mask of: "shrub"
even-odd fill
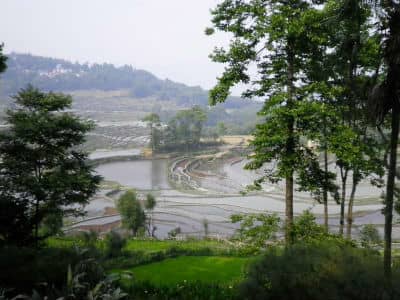
[[[143,230],[145,226],[146,217],[143,208],[138,200],[138,196],[135,190],[126,191],[118,200],[117,205],[118,211],[120,212],[122,225],[125,228],[132,231],[133,236],[138,236],[139,230]]]
[[[6,247],[0,249],[0,285],[4,288],[11,288],[20,292],[31,292],[38,282],[51,282],[54,286],[59,287],[65,282],[68,265],[75,265],[80,259],[78,254],[71,248],[45,248],[37,250],[29,248]]]
[[[92,257],[100,258],[101,254],[101,252],[98,246],[99,244],[99,237],[97,232],[93,231],[88,231],[90,232],[82,232],[79,236],[80,243],[82,246],[82,248],[86,249],[86,252]]]
[[[114,276],[106,276],[99,260],[91,257],[91,253],[88,249],[78,248],[46,248],[38,250],[34,250],[29,248],[13,248],[0,248],[0,284],[0,299],[103,299],[121,299],[125,296],[116,284],[120,279]],[[16,294],[21,296],[13,298]],[[21,295],[32,295],[31,297]],[[125,276],[125,273],[120,276]]]
[[[181,233],[181,229],[180,227],[176,227],[176,228],[171,230],[171,231],[168,232],[168,237],[170,238],[174,238],[179,234]]]
[[[363,226],[360,233],[360,237],[361,243],[363,247],[371,247],[376,245],[380,243],[381,242],[381,238],[377,229],[374,225],[370,224],[368,224]]]
[[[291,236],[293,241],[301,242],[302,241],[308,241],[316,239],[324,239],[328,234],[324,227],[316,223],[316,219],[314,215],[306,209],[299,217],[295,217],[291,230]]]
[[[353,241],[346,239],[339,235],[328,232],[325,227],[316,223],[316,219],[314,215],[310,211],[306,210],[300,215],[294,218],[291,230],[291,238],[294,243],[314,243],[320,241],[331,241],[337,244],[347,245],[351,246],[355,246],[355,243]]]
[[[244,215],[240,214],[238,215],[232,215],[231,218],[232,223],[240,223],[240,227],[235,236],[234,239],[246,245],[242,251],[246,252],[250,254],[266,247],[268,241],[276,241],[276,233],[278,232],[280,223],[280,218],[275,214],[270,215],[266,214],[250,214]]]
[[[136,282],[125,289],[132,299],[150,300],[165,300],[172,299],[176,300],[199,299],[204,299],[227,300],[236,299],[236,290],[234,286],[230,286],[218,284],[207,284],[199,282],[192,283],[184,282],[176,285],[168,286],[156,286],[148,282]]]
[[[329,242],[298,243],[282,249],[276,247],[269,249],[261,259],[250,267],[247,280],[240,285],[240,299],[281,299],[302,300],[339,299],[344,300],[356,299],[360,300],[369,299],[383,299],[385,284],[384,280],[381,255],[367,249],[362,249],[340,244],[331,241]],[[400,289],[395,283],[400,281],[399,269],[394,269],[393,273],[394,299],[399,299]]]
[[[106,236],[104,242],[104,254],[106,258],[112,258],[117,257],[122,255],[122,251],[126,244],[127,240],[117,233],[113,231],[110,231]]]

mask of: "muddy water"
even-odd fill
[[[140,190],[154,190],[169,189],[170,187],[168,183],[167,175],[168,161],[163,159],[157,159],[155,160],[142,160],[106,163],[101,165],[96,168],[96,172],[106,180],[118,182],[122,185]]]

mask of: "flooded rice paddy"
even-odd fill
[[[138,160],[130,161],[112,162],[100,165],[96,168],[96,172],[106,180],[116,182],[124,186],[140,190],[157,190],[168,189],[170,188],[167,177],[167,173],[168,161],[164,159],[158,159],[154,160]]]
[[[284,217],[285,206],[283,188],[281,184],[265,184],[262,191],[250,194],[242,195],[242,191],[257,178],[261,175],[254,171],[249,171],[242,169],[247,162],[238,158],[226,160],[207,160],[194,164],[192,160],[180,161],[174,167],[174,162],[166,159],[144,160],[139,160],[120,162],[111,162],[97,166],[96,171],[106,180],[120,184],[123,189],[135,188],[142,196],[151,191],[157,198],[157,205],[153,215],[157,228],[156,235],[160,238],[165,238],[172,229],[179,227],[184,235],[199,236],[204,235],[204,223],[208,223],[208,231],[210,235],[226,237],[232,235],[238,226],[230,222],[230,215],[241,213],[276,213]],[[380,200],[381,190],[371,186],[368,181],[361,183],[357,192],[354,210],[356,216],[354,233],[356,234],[362,225],[372,223],[382,227],[384,221],[380,211],[382,207]],[[106,209],[115,207],[115,200],[119,195],[108,196],[108,191],[103,189],[93,200],[87,209],[92,218],[75,225],[99,225],[118,220],[119,216],[102,217]],[[318,221],[322,221],[323,206],[312,199],[308,193],[301,192],[295,192],[294,212],[298,214],[305,210],[309,210],[316,215]],[[329,206],[331,230],[336,230],[339,224],[338,219],[340,208],[332,199]],[[177,177],[182,184],[185,178],[189,186],[176,184]],[[395,238],[400,238],[400,232],[396,227],[394,231]],[[171,172],[179,172],[178,177],[171,176]]]

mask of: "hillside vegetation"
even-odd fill
[[[12,53],[8,55],[7,68],[0,81],[1,88],[0,92],[4,95],[9,95],[16,94],[18,90],[30,84],[45,91],[63,91],[68,92],[80,90],[94,90],[111,91],[115,90],[128,89],[132,98],[138,98],[138,99],[151,97],[161,101],[168,101],[172,100],[179,105],[187,107],[195,105],[205,106],[208,105],[208,92],[199,86],[193,87],[167,79],[161,80],[151,73],[147,71],[138,69],[128,65],[117,67],[112,64],[87,64],[73,63],[67,60],[51,58],[26,54]],[[244,102],[238,97],[230,97],[224,106],[227,108],[237,108],[247,106],[249,101]]]

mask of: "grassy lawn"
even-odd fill
[[[207,256],[180,256],[182,257],[168,259],[158,262],[132,268],[128,270],[114,270],[111,272],[131,271],[135,280],[140,281],[148,281],[155,285],[162,286],[185,282],[191,282],[200,281],[206,283],[220,283],[229,284],[241,279],[244,273],[246,267],[250,259],[249,258],[233,257]],[[129,282],[124,283],[129,284]]]

